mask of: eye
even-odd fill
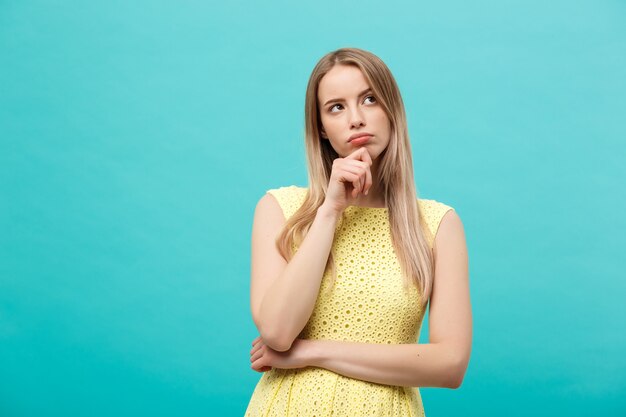
[[[341,106],[341,104],[336,104],[332,106],[329,108],[330,113],[331,112],[333,112],[333,109],[337,106]]]
[[[367,100],[368,98],[372,99],[374,103],[376,102],[376,98],[374,96],[370,95],[365,98]]]

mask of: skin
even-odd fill
[[[269,346],[261,336],[254,339],[250,353],[251,369],[264,373],[272,368],[291,369],[312,366],[324,368],[348,377],[383,384],[418,387],[422,386],[456,388],[461,385],[470,357],[472,334],[472,318],[469,293],[468,258],[463,225],[455,210],[450,210],[441,220],[434,243],[435,274],[429,312],[429,344],[371,344],[341,341],[296,339],[280,351]],[[328,140],[340,157],[334,161],[326,199],[318,211],[320,222],[314,224],[309,233],[311,241],[301,246],[302,256],[307,255],[324,257],[314,251],[324,246],[324,256],[334,229],[332,224],[348,205],[383,207],[383,202],[375,181],[378,158],[389,143],[390,125],[386,114],[370,93],[359,94],[369,87],[360,70],[356,67],[337,65],[321,79],[318,94],[318,99],[322,124],[322,140]],[[363,145],[355,146],[347,142],[351,134],[364,131],[373,134],[371,141]],[[280,208],[267,206],[267,211],[273,210],[276,225],[271,234],[267,231],[265,244],[270,244],[274,232],[286,219],[278,220]],[[277,261],[276,271],[285,267],[284,260]],[[307,290],[314,296],[318,287],[313,286]],[[335,98],[342,99],[326,106],[326,101]],[[310,270],[312,266],[297,266],[302,271]],[[301,327],[289,330],[296,335]]]
[[[336,163],[340,164],[337,171],[348,171],[359,177],[345,190],[353,199],[347,203],[342,197],[341,184],[331,180],[330,202],[335,204],[335,209],[340,210],[347,204],[374,207],[384,207],[384,200],[375,180],[378,167],[379,156],[389,144],[391,129],[390,121],[381,105],[371,91],[365,91],[371,88],[359,68],[349,65],[335,65],[320,81],[318,92],[318,104],[322,126],[321,133],[323,140],[328,140],[340,157]],[[365,132],[373,135],[366,144],[349,143],[350,135]],[[345,175],[346,183],[355,177]],[[338,172],[339,177],[343,174]]]

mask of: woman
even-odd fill
[[[341,48],[322,57],[311,74],[306,92],[305,115],[309,187],[287,186],[269,190],[257,203],[252,233],[251,288],[251,314],[260,334],[253,342],[250,356],[252,370],[263,372],[247,408],[245,416],[410,416],[425,415],[418,387],[460,387],[471,352],[472,326],[468,276],[468,261],[463,224],[453,208],[436,200],[418,199],[413,178],[413,166],[404,107],[397,84],[386,65],[374,54],[355,48]],[[418,344],[421,322],[429,300],[429,344]]]

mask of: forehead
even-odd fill
[[[320,81],[318,89],[318,99],[322,101],[334,98],[346,98],[357,94],[370,87],[361,70],[357,67],[349,65],[335,65],[329,72],[324,75]]]

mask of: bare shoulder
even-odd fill
[[[255,212],[255,220],[257,219],[264,222],[278,223],[283,224],[286,220],[282,209],[277,199],[269,191],[260,198],[256,205]]]
[[[435,254],[442,251],[449,252],[458,252],[460,250],[464,250],[466,245],[464,226],[462,221],[456,210],[452,209],[446,212],[441,220],[436,236],[435,236],[434,249]]]

